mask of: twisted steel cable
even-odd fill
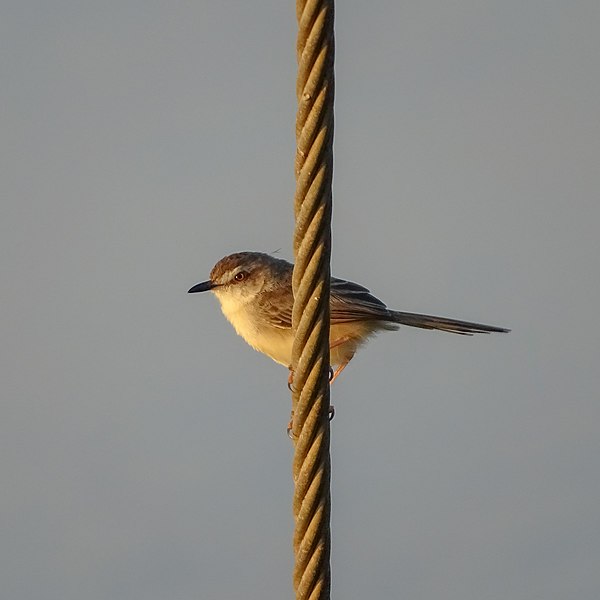
[[[296,175],[294,252],[295,262],[293,277],[294,305],[292,319],[295,336],[292,358],[293,381],[292,402],[293,411],[292,434],[295,444],[293,475],[295,486],[293,508],[295,522],[294,543],[295,563],[293,581],[297,599],[328,599],[330,595],[330,524],[329,383],[329,320],[331,224],[333,156],[334,48],[334,0],[297,0],[296,7],[298,24],[297,57],[298,61],[295,177]]]

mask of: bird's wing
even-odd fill
[[[389,310],[385,304],[371,294],[368,289],[352,282],[332,278],[331,285],[331,324],[336,324],[361,321],[380,321],[413,327],[445,331],[463,335],[472,335],[476,333],[509,332],[509,329],[477,323],[436,316]]]
[[[267,295],[263,295],[260,302],[260,308],[266,320],[273,328],[280,329],[291,329],[292,325],[292,306],[285,306],[285,303],[274,301],[277,299]]]
[[[355,322],[374,321],[380,321],[426,329],[435,329],[465,335],[471,335],[475,333],[508,332],[508,329],[476,323],[435,316],[395,311],[389,310],[383,302],[371,294],[367,288],[353,282],[335,278],[331,278],[330,301],[330,319],[332,325]],[[263,296],[261,303],[261,309],[271,326],[280,329],[288,329],[292,327],[292,306],[282,306],[282,302],[277,302],[275,297]]]
[[[368,289],[356,283],[336,278],[331,278],[331,299],[330,303],[331,319],[331,324],[338,324],[358,321],[389,320],[391,315],[389,310],[384,303],[370,293]]]
[[[359,321],[390,320],[391,314],[386,305],[371,294],[365,287],[349,281],[331,278],[330,317],[332,325]],[[262,294],[260,298],[260,309],[263,315],[272,327],[279,329],[288,329],[292,327],[292,306],[285,306],[275,294]]]

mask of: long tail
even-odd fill
[[[440,330],[454,333],[462,335],[472,335],[475,333],[486,333],[499,332],[506,333],[511,330],[508,329],[476,323],[428,315],[394,311],[390,311],[392,317],[392,321],[399,324],[418,328]]]

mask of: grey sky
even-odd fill
[[[242,248],[291,254],[295,96],[295,10],[293,2],[4,2],[0,22],[1,118],[0,219],[2,417],[0,421],[0,578],[3,596],[12,600],[155,600],[291,598],[291,446],[284,433],[290,406],[286,370],[246,347],[222,317],[215,298],[185,294],[224,255]],[[337,75],[333,266],[336,275],[360,281],[395,309],[433,313],[511,327],[511,335],[468,338],[408,329],[381,336],[358,355],[333,389],[333,597],[468,600],[594,599],[600,597],[599,328],[600,117],[600,6],[597,1],[459,2],[339,2],[337,8]]]

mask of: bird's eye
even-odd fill
[[[234,280],[238,282],[239,282],[245,279],[247,275],[247,273],[243,271],[239,271],[234,277]]]

